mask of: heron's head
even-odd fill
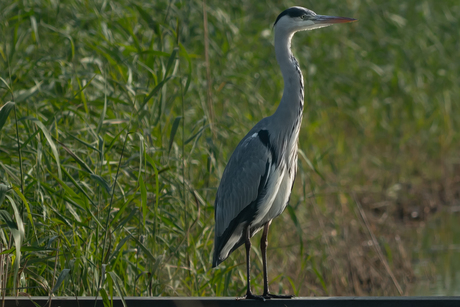
[[[285,10],[278,16],[274,24],[275,30],[281,30],[286,33],[294,33],[298,31],[309,30],[325,27],[338,23],[343,23],[352,22],[356,20],[356,19],[351,18],[319,15],[312,11],[308,9],[301,7],[296,6]]]

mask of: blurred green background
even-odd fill
[[[460,226],[458,222],[460,205],[459,110],[459,1],[450,0],[372,1],[368,0],[326,1],[195,1],[7,0],[0,3],[0,164],[0,282],[3,294],[14,295],[17,291],[35,295],[101,295],[109,306],[111,295],[148,296],[238,296],[245,292],[245,265],[243,249],[237,251],[216,269],[211,269],[215,194],[223,169],[237,143],[256,122],[275,111],[284,86],[273,52],[273,22],[282,10],[299,4],[322,14],[357,18],[359,22],[296,34],[292,46],[305,77],[306,104],[300,138],[299,170],[289,207],[271,226],[269,252],[269,275],[272,292],[303,296],[352,295],[460,295]],[[263,291],[258,235],[253,240],[253,287],[256,293]]]

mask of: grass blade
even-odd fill
[[[171,149],[174,139],[176,133],[179,126],[180,121],[182,117],[181,116],[177,116],[174,121],[172,127],[170,134],[168,149],[168,154],[170,153]]]
[[[110,196],[112,192],[112,191],[110,186],[106,180],[100,176],[95,174],[90,174],[91,179],[92,179],[98,183]]]
[[[120,286],[119,283],[120,278],[118,276],[115,272],[112,271],[107,273],[111,276],[112,280],[115,284],[115,286],[117,290],[118,294],[120,297],[122,301],[124,307],[127,307],[127,305],[124,299],[124,296]]]
[[[71,155],[75,160],[84,170],[90,174],[93,174],[93,172],[88,165],[71,150],[65,145],[62,142],[58,141],[57,141],[69,155]]]
[[[156,85],[154,89],[144,98],[144,101],[141,107],[140,108],[138,113],[142,110],[147,102],[163,87],[165,83],[169,81],[171,78],[172,77],[167,77]]]
[[[0,109],[0,132],[6,122],[7,119],[11,110],[14,108],[15,103],[10,101],[10,102],[5,103]]]
[[[141,206],[143,227],[145,228],[146,224],[146,216],[148,211],[147,208],[147,193],[142,175],[140,176],[139,177],[139,182],[141,193]]]
[[[16,293],[17,284],[16,282],[19,270],[20,263],[21,257],[21,246],[23,241],[24,235],[24,226],[18,209],[15,202],[10,196],[6,195],[13,209],[16,221],[15,223],[10,223],[9,227],[14,239],[16,251],[16,255],[14,263],[14,276],[13,280],[14,284],[13,288]],[[14,224],[14,227],[10,227],[13,225]]]
[[[176,60],[176,56],[178,52],[178,48],[174,48],[168,60],[168,62],[166,66],[165,77],[167,77],[173,65]]]
[[[33,231],[35,235],[35,237],[37,233],[35,227],[33,220],[31,209],[26,199],[18,187],[14,186],[13,189],[23,202],[26,208],[28,218],[31,224]],[[1,200],[1,195],[0,198],[0,205],[2,201]]]
[[[70,273],[70,269],[63,269],[60,273],[56,282],[56,283],[53,288],[51,292],[54,293],[57,291],[63,282],[69,274]]]
[[[51,148],[56,161],[58,174],[59,178],[62,179],[62,175],[60,167],[60,161],[59,154],[57,150],[57,148],[48,130],[44,125],[44,124],[37,119],[32,117],[26,117],[26,119],[30,120],[34,123],[41,129]]]
[[[40,82],[31,88],[30,89],[22,90],[17,94],[15,94],[15,102],[18,103],[22,102],[29,98],[33,96],[37,93],[40,88],[40,87],[43,82],[44,81],[40,81]]]
[[[105,92],[104,95],[104,104],[103,109],[101,113],[101,115],[97,126],[96,133],[97,134],[99,134],[103,124],[104,119],[105,119],[107,107],[107,96]]]
[[[9,187],[3,184],[0,184],[0,206],[1,206],[6,196],[6,194],[10,189],[11,188],[7,188]]]

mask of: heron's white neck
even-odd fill
[[[291,51],[291,40],[294,34],[295,33],[287,33],[282,30],[278,31],[277,32],[275,27],[275,48],[276,58],[282,73],[284,81],[284,92],[280,103],[274,116],[280,116],[284,120],[293,120],[302,115],[304,100],[304,88],[303,77],[297,61]]]

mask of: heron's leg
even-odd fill
[[[250,237],[250,225],[248,225],[245,230],[243,235],[245,236],[246,257],[247,267],[247,291],[245,296],[240,299],[254,299],[265,300],[265,298],[261,296],[255,295],[252,293],[250,285],[250,250],[251,246]]]
[[[265,224],[263,231],[262,238],[261,236],[260,246],[262,255],[263,265],[263,269],[264,289],[263,296],[265,296],[269,294],[268,284],[267,265],[267,258],[266,251],[268,244],[268,231],[271,221],[269,221],[269,222]]]
[[[289,299],[293,297],[292,295],[278,295],[270,294],[269,291],[268,283],[267,264],[267,257],[266,252],[268,244],[268,232],[271,221],[270,221],[264,225],[263,233],[261,239],[260,246],[262,255],[263,265],[264,290],[263,294],[262,296],[267,299],[274,298],[284,298]]]

